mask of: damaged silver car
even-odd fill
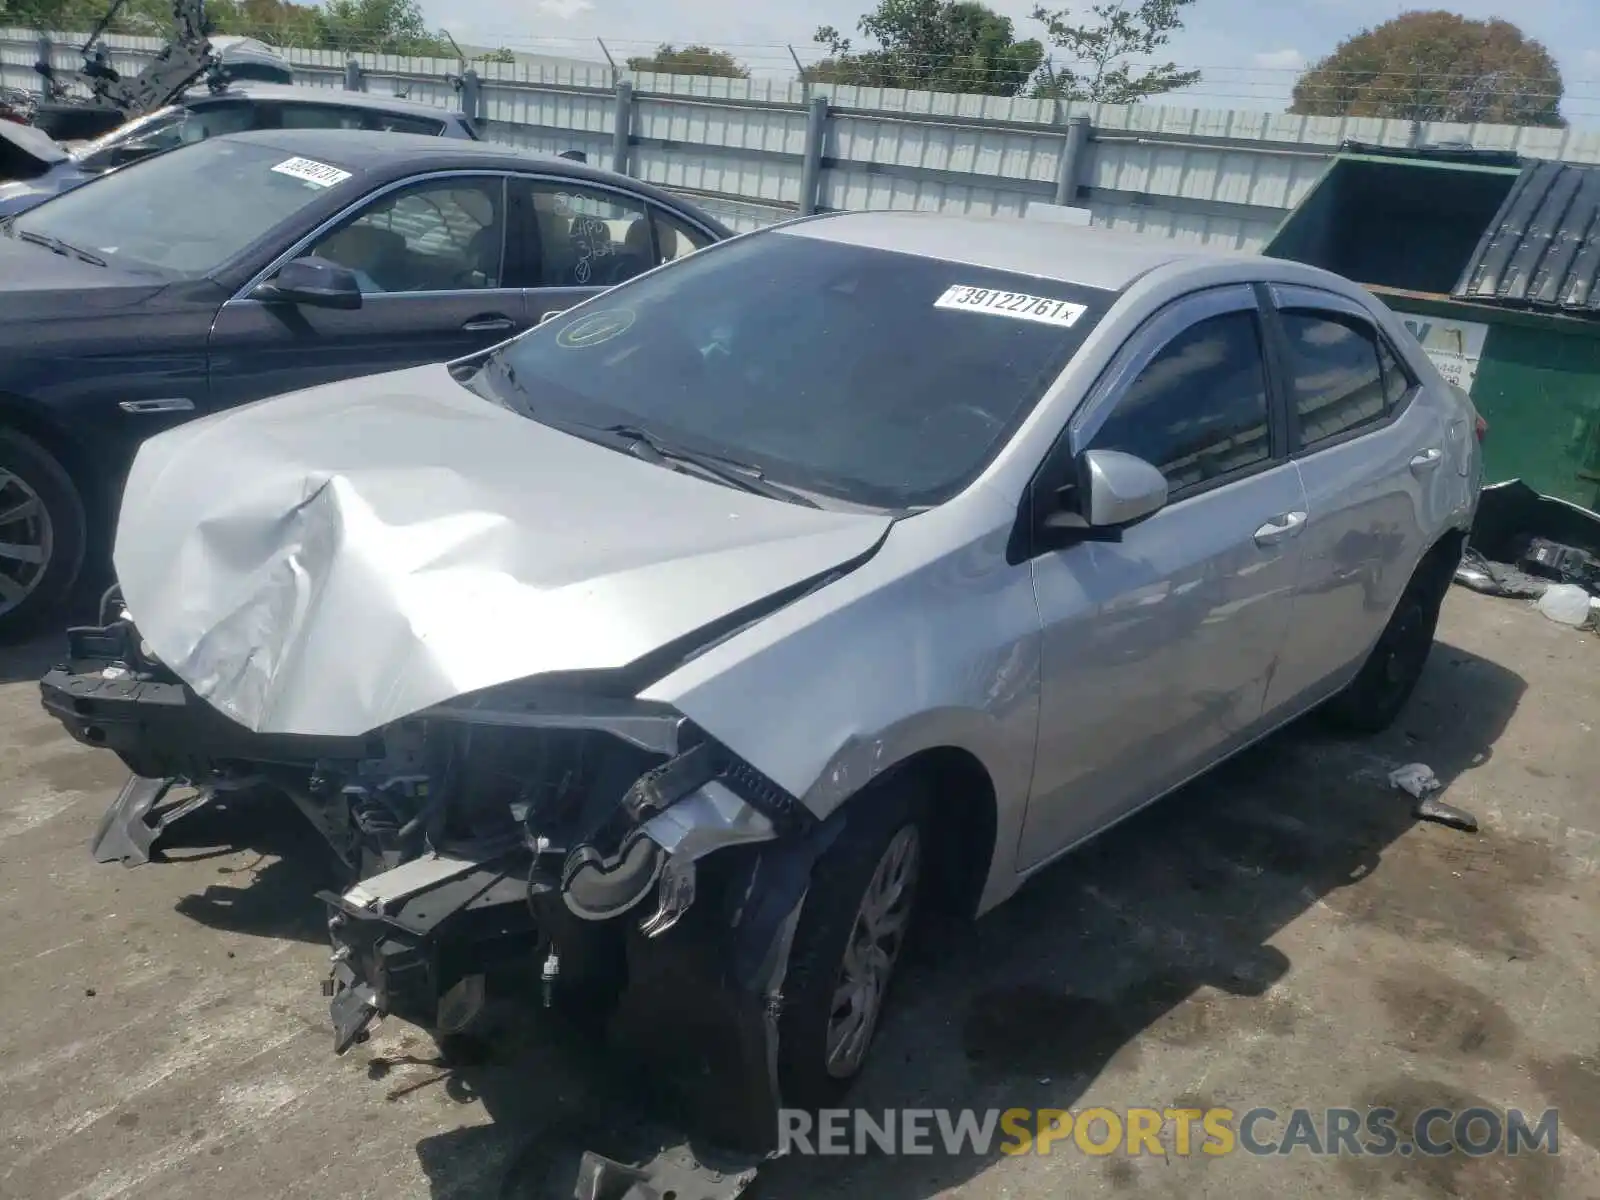
[[[931,907],[981,914],[1076,845],[1313,707],[1360,730],[1391,722],[1418,680],[1477,499],[1479,459],[1471,415],[1384,305],[1345,280],[1296,264],[1042,223],[886,212],[809,218],[734,239],[641,276],[474,358],[334,384],[192,422],[145,442],[128,480],[114,552],[120,584],[101,627],[71,631],[71,660],[43,680],[44,703],[80,741],[117,752],[135,774],[96,841],[102,860],[144,861],[170,812],[169,789],[269,788],[300,806],[349,863],[355,883],[330,895],[332,1018],[341,1052],[387,1012],[448,1032],[472,1019],[496,962],[537,963],[544,988],[611,1013],[618,1042],[704,1090],[711,1136],[755,1145],[776,1135],[776,1107],[830,1104],[862,1067],[913,917]]]

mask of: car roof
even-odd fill
[[[674,210],[687,211],[722,237],[732,236],[727,227],[689,201],[643,181],[564,158],[491,143],[396,132],[331,129],[282,129],[250,131],[225,135],[209,140],[247,143],[270,147],[291,155],[308,157],[346,169],[376,175],[400,177],[419,170],[535,170],[543,175],[563,177],[581,183],[621,186]]]
[[[1076,226],[1045,220],[944,213],[878,210],[867,212],[835,213],[788,223],[774,232],[921,256],[1059,281],[1118,293],[1152,270],[1186,260],[1209,262],[1259,256],[1239,251],[1225,251],[1096,227]]]
[[[424,115],[447,121],[461,122],[463,114],[439,106],[396,97],[321,87],[246,81],[231,81],[218,92],[202,86],[185,93],[184,102],[192,103],[213,98],[244,98],[256,100],[271,100],[296,103],[314,103],[410,115]]]

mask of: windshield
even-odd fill
[[[773,481],[852,503],[899,510],[941,503],[970,483],[1002,447],[1114,298],[1111,292],[773,230],[692,255],[538,327],[497,352],[493,378],[512,381],[512,402],[536,419],[599,426],[628,425],[668,444],[743,463]]]
[[[283,222],[327,195],[330,188],[354,188],[350,173],[329,164],[296,158],[280,148],[223,139],[206,141],[129,166],[53,198],[17,218],[14,231],[37,234],[93,254],[122,269],[184,280],[206,276]]]

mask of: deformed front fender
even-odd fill
[[[1007,895],[1031,777],[1039,711],[1040,626],[1030,573],[1004,560],[1012,512],[999,504],[988,506],[975,536],[973,513],[936,510],[896,524],[874,560],[692,660],[645,691],[643,697],[668,702],[823,818],[895,764],[923,750],[952,747],[971,753],[989,772],[996,798],[996,848],[982,907]]]

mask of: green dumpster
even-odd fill
[[[1367,286],[1399,313],[1444,375],[1467,391],[1491,429],[1484,448],[1488,480],[1520,478],[1536,490],[1593,509],[1600,508],[1600,172],[1599,168],[1552,162],[1500,166],[1509,157],[1453,153],[1435,158],[1421,151],[1402,154],[1344,153],[1337,156],[1304,201],[1284,221],[1262,252],[1330,269]]]

